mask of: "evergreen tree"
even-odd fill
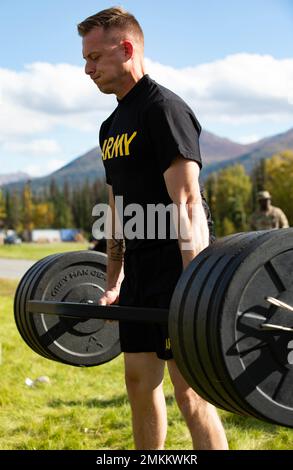
[[[6,210],[6,204],[5,197],[0,187],[0,228],[3,228],[5,225],[7,213]]]
[[[57,186],[54,190],[54,196],[52,200],[54,216],[53,220],[53,224],[52,224],[54,228],[72,228],[72,216],[71,209],[70,205],[66,202],[63,191],[62,193]]]
[[[19,233],[23,230],[22,221],[22,215],[21,217],[22,211],[20,195],[16,190],[14,190],[11,195],[11,205],[10,220],[10,224],[11,228],[15,230]]]
[[[84,185],[82,189],[82,194],[81,194],[83,210],[83,218],[81,228],[83,228],[86,232],[90,233],[91,232],[92,224],[92,212],[93,206],[91,194],[91,189],[88,180],[86,180]]]
[[[22,211],[21,218],[23,230],[23,235],[25,240],[29,241],[31,236],[31,233],[34,227],[33,222],[33,206],[32,193],[30,183],[26,183],[23,189],[22,194]]]
[[[75,188],[72,195],[72,208],[73,220],[73,224],[75,228],[82,228],[83,215],[82,212],[82,204],[80,190],[79,188]]]
[[[58,193],[58,187],[56,183],[54,178],[52,178],[50,182],[49,191],[50,199],[53,201],[56,197]]]

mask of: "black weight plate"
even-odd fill
[[[247,238],[247,234],[235,234],[237,235],[227,237],[222,244],[216,243],[211,249],[211,253],[208,259],[191,281],[189,290],[186,295],[185,307],[182,322],[184,325],[184,341],[183,348],[185,351],[187,363],[193,379],[198,381],[205,389],[209,388],[210,392],[215,400],[219,403],[219,406],[229,411],[236,412],[243,414],[243,410],[232,400],[231,395],[220,387],[217,378],[215,381],[206,371],[207,363],[212,365],[217,371],[217,358],[209,356],[209,346],[207,342],[207,336],[198,338],[197,333],[199,329],[198,320],[198,313],[199,303],[202,307],[207,305],[206,297],[203,293],[207,286],[211,286],[209,277],[221,262],[222,258],[227,254],[232,255],[234,245],[239,246],[240,241],[243,244]],[[200,354],[199,342],[205,343],[205,355]]]
[[[27,317],[35,336],[37,335],[43,348],[57,361],[77,366],[92,366],[101,364],[115,358],[120,352],[120,346],[117,321],[110,323],[100,319],[80,320],[42,314],[31,314],[27,312]],[[91,251],[82,251],[80,252],[65,253],[42,274],[38,276],[38,281],[30,295],[30,300],[45,300],[84,303],[88,301],[97,303],[104,290],[105,285],[106,255]]]
[[[196,273],[209,258],[210,254],[211,246],[209,246],[198,255],[187,267],[178,281],[171,300],[168,327],[171,340],[172,350],[177,364],[182,374],[190,385],[194,380],[194,379],[190,377],[190,373],[184,348],[183,327],[182,317],[185,303],[185,299],[189,291],[191,280]],[[212,398],[206,394],[206,390],[202,388],[200,383],[197,382],[195,387],[194,382],[193,386],[203,398],[218,406],[218,403],[214,403]],[[217,240],[217,245],[225,242],[225,238]]]
[[[213,245],[211,245],[198,255],[189,265],[180,278],[175,289],[170,306],[169,321],[169,332],[171,340],[172,349],[176,363],[182,374],[186,380],[203,398],[217,406],[223,407],[222,400],[217,397],[213,389],[210,385],[203,372],[201,363],[197,363],[190,366],[189,361],[189,352],[186,351],[185,345],[186,325],[183,319],[186,309],[185,301],[190,291],[190,285],[193,279],[197,279],[197,272],[201,271],[209,261]],[[216,242],[218,247],[226,247],[227,237],[220,239]],[[241,235],[237,234],[229,237],[229,240],[237,238]],[[201,369],[194,374],[195,367]]]
[[[26,326],[29,336],[31,340],[34,344],[34,348],[38,354],[42,355],[50,359],[55,359],[48,349],[44,348],[40,340],[38,333],[34,327],[34,323],[32,320],[32,316],[26,309],[26,301],[32,298],[33,293],[39,285],[40,281],[43,277],[47,269],[55,262],[54,258],[56,259],[63,256],[65,254],[61,253],[62,254],[53,255],[52,257],[53,259],[39,264],[34,271],[30,276],[29,281],[27,282],[21,299],[22,305],[21,307],[24,312],[24,322]]]
[[[220,325],[220,341],[219,348],[222,352],[222,360],[225,365],[227,375],[232,382],[237,394],[265,420],[293,428],[293,373],[292,354],[293,332],[267,331],[263,330],[260,325],[266,322],[292,328],[293,324],[292,312],[272,306],[265,300],[267,296],[273,296],[293,306],[293,228],[272,231],[269,239],[265,241],[239,265],[229,285],[223,305]],[[231,309],[238,313],[232,320],[229,315]]]
[[[198,345],[198,355],[205,360],[205,365],[206,373],[211,381],[217,389],[218,393],[230,400],[231,404],[238,409],[242,410],[242,414],[253,415],[253,410],[237,396],[235,396],[235,390],[220,372],[221,368],[221,356],[218,356],[214,343],[218,341],[217,337],[218,330],[214,331],[216,321],[219,314],[218,307],[218,298],[220,299],[226,294],[223,285],[223,279],[233,274],[234,264],[238,261],[240,256],[243,251],[252,250],[258,240],[264,236],[264,232],[247,233],[230,249],[222,256],[217,257],[217,246],[213,256],[216,262],[209,275],[208,280],[200,293],[200,300],[197,311],[197,329],[195,333],[195,339]],[[194,290],[197,286],[194,282]],[[188,338],[189,344],[190,347],[190,338]],[[232,317],[234,312],[231,312]]]
[[[32,349],[39,354],[43,355],[47,358],[49,356],[40,349],[38,342],[33,340],[32,334],[26,321],[25,313],[26,295],[37,272],[45,265],[53,260],[62,254],[53,254],[55,255],[50,255],[35,263],[24,275],[18,285],[15,296],[14,301],[14,314],[17,327],[19,332],[24,340],[28,345]]]
[[[47,262],[49,258],[53,258],[57,255],[50,255],[34,264],[25,274],[21,280],[17,289],[14,302],[14,312],[15,318],[19,331],[23,338],[30,348],[39,354],[41,354],[38,344],[33,341],[31,333],[29,329],[29,325],[27,325],[25,315],[25,299],[26,293],[30,287],[31,283],[31,279],[35,276],[36,272]]]
[[[247,242],[247,234],[239,234],[228,238],[223,242],[212,247],[213,253],[195,276],[191,280],[190,286],[186,295],[185,304],[183,311],[182,322],[184,326],[184,331],[183,335],[184,341],[183,348],[185,352],[185,357],[193,380],[197,380],[212,396],[219,406],[229,411],[236,412],[243,414],[243,410],[235,404],[231,398],[230,394],[222,390],[219,393],[218,386],[218,380],[213,381],[206,371],[206,363],[209,362],[217,370],[217,357],[210,358],[209,353],[209,347],[207,343],[207,335],[198,339],[197,334],[199,328],[197,311],[201,303],[201,308],[206,307],[208,303],[206,297],[203,293],[206,287],[210,285],[209,277],[216,268],[227,252],[232,257],[234,247]],[[206,354],[203,356],[199,354],[198,342],[205,342],[205,348]]]
[[[27,335],[26,331],[22,322],[22,313],[20,309],[19,308],[20,297],[22,293],[27,278],[29,274],[34,268],[35,264],[23,275],[17,287],[14,298],[14,316],[16,325],[19,332],[25,342],[27,342]]]
[[[32,289],[29,293],[29,297],[27,298],[31,298],[32,294],[33,290],[34,292],[34,285],[37,286],[39,286],[40,281],[44,275],[44,270],[39,272],[38,277],[35,278],[34,283],[32,283]],[[31,316],[29,313],[27,316],[28,322],[30,322],[30,327],[32,331],[33,329],[33,334],[36,340],[39,341],[39,338],[38,333],[34,327],[34,323],[32,322],[31,321]],[[53,359],[57,359],[52,355],[51,353],[51,358]],[[49,352],[48,348],[47,351]],[[43,344],[42,347],[44,346]],[[77,321],[76,323],[78,323]],[[45,350],[46,352],[46,349]]]
[[[245,233],[234,239],[227,239],[226,246],[221,248],[215,246],[214,253],[210,256],[209,264],[201,270],[198,277],[191,285],[191,291],[194,292],[194,296],[189,296],[187,300],[187,306],[186,311],[188,315],[188,309],[192,309],[195,313],[193,321],[196,327],[194,331],[190,331],[189,326],[192,319],[187,317],[186,322],[186,348],[191,350],[191,359],[193,354],[200,361],[204,364],[205,373],[211,384],[222,398],[227,401],[234,410],[241,414],[247,414],[245,410],[234,400],[228,387],[222,385],[222,381],[217,374],[219,360],[217,356],[211,353],[211,346],[209,342],[208,330],[210,327],[210,318],[217,315],[217,311],[209,307],[213,300],[215,288],[222,277],[224,271],[229,268],[231,261],[237,254],[242,249],[258,236],[256,233],[250,234]],[[193,344],[197,345],[196,350],[192,350]]]
[[[204,330],[208,337],[209,350],[211,357],[217,357],[217,368],[215,371],[207,362],[207,372],[212,375],[214,372],[216,377],[219,381],[219,388],[225,389],[233,398],[234,402],[243,408],[243,410],[255,417],[259,417],[254,409],[249,406],[235,390],[232,382],[227,379],[225,368],[222,364],[222,355],[219,351],[219,326],[221,315],[221,308],[223,300],[226,294],[227,285],[234,274],[237,266],[265,240],[270,237],[269,231],[264,231],[260,232],[254,232],[255,236],[249,243],[244,246],[239,245],[239,250],[234,253],[233,259],[229,259],[229,264],[225,267],[222,266],[220,273],[213,272],[210,279],[211,284],[215,284],[210,300],[208,311],[209,315],[206,314],[206,310],[198,310],[199,320],[199,330],[198,335],[203,334]],[[230,315],[233,320],[235,317],[235,313],[231,309]],[[203,342],[199,347],[205,346]],[[237,288],[241,289],[241,285]],[[204,349],[202,353],[204,354]]]
[[[40,344],[38,337],[34,335],[34,331],[31,327],[30,320],[30,316],[27,315],[26,308],[26,302],[30,297],[30,293],[33,288],[35,282],[37,282],[38,277],[39,273],[44,271],[44,269],[52,263],[60,256],[63,254],[53,254],[39,261],[34,265],[32,270],[28,274],[23,285],[22,289],[21,294],[18,298],[19,302],[18,301],[20,316],[24,332],[26,336],[26,341],[29,346],[37,353],[47,358],[51,358],[47,351],[44,350]]]
[[[173,354],[179,369],[186,380],[203,398],[217,406],[221,407],[221,403],[217,401],[214,394],[210,392],[210,387],[193,375],[188,360],[188,353],[186,353],[184,341],[185,340],[184,336],[186,333],[183,318],[184,314],[186,297],[190,291],[190,285],[193,279],[205,264],[209,262],[209,253],[210,249],[209,247],[198,255],[189,265],[180,278],[174,292],[170,306],[169,325],[169,330],[171,341]],[[222,239],[216,243],[222,243],[224,239]]]
[[[36,333],[32,325],[31,319],[31,315],[27,313],[27,309],[26,302],[31,299],[31,294],[39,282],[40,276],[42,276],[47,269],[60,257],[64,254],[60,253],[46,258],[40,262],[30,274],[28,278],[20,298],[20,308],[22,312],[23,324],[24,324],[29,338],[33,346],[35,351],[39,354],[49,359],[53,358],[46,349],[45,350],[39,340],[39,337]]]

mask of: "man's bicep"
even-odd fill
[[[281,228],[288,228],[289,226],[288,220],[286,216],[282,211],[281,214]]]
[[[196,161],[184,158],[179,154],[164,173],[164,177],[167,190],[172,201],[176,203],[184,203],[188,201],[197,202],[201,200],[199,178],[200,167]]]

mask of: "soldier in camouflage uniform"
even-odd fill
[[[250,224],[251,230],[262,230],[284,228],[289,227],[288,221],[285,215],[281,209],[277,207],[271,206],[271,194],[267,191],[260,191],[258,194],[259,209],[255,211],[252,215],[250,220]]]

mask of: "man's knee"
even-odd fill
[[[164,369],[163,362],[157,359],[154,359],[152,354],[144,355],[139,355],[127,357],[125,363],[126,364],[125,371],[125,381],[128,392],[129,391],[137,392],[142,391],[152,391],[162,383],[163,377],[163,373]]]
[[[144,387],[145,382],[145,378],[143,373],[144,372],[138,369],[140,368],[130,368],[132,369],[125,370],[125,382],[127,389],[136,389],[142,387]]]
[[[183,412],[191,412],[195,413],[201,411],[205,408],[207,408],[211,405],[203,399],[190,387],[174,387],[175,398],[179,408]]]

